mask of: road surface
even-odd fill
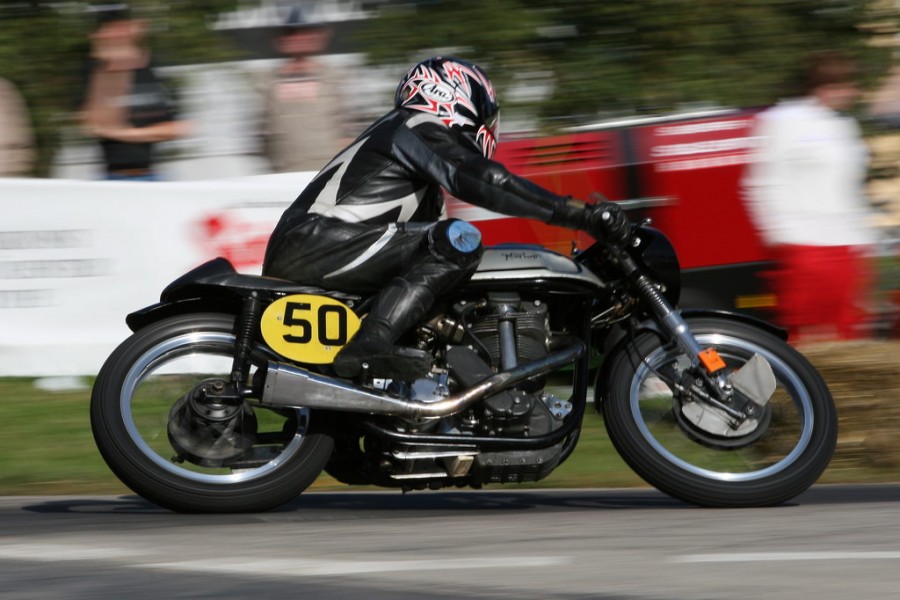
[[[135,497],[0,497],[0,599],[117,599],[224,598],[431,599],[488,598],[542,599],[739,599],[760,598],[871,599],[900,597],[900,485],[863,486],[816,486],[788,505],[763,509],[700,509],[650,490],[519,490],[398,493],[309,493],[276,511],[250,515],[180,515],[164,511]]]

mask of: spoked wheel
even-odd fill
[[[662,345],[658,336],[645,332],[611,360],[610,377],[603,399],[603,411],[609,436],[625,461],[648,483],[675,497],[704,506],[740,507],[772,505],[788,500],[810,487],[827,467],[833,453],[837,435],[836,412],[827,386],[811,364],[782,340],[756,327],[726,319],[698,318],[687,320],[701,348],[714,347],[732,372],[740,369],[757,353],[770,364],[777,386],[769,402],[751,419],[736,428],[710,426],[712,420],[692,397],[663,382],[679,380],[690,362],[675,345]]]
[[[274,410],[261,407],[255,399],[238,397],[230,382],[234,347],[234,316],[210,313],[185,315],[163,320],[137,332],[114,351],[101,370],[92,391],[91,420],[95,440],[105,461],[122,482],[145,498],[164,507],[182,512],[242,512],[267,510],[291,499],[308,487],[321,472],[333,449],[333,440],[316,426],[316,414],[299,409]],[[253,355],[251,378],[268,357],[259,349]]]

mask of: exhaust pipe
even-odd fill
[[[269,361],[261,400],[263,404],[282,407],[319,409],[419,418],[424,417],[444,417],[461,411],[480,399],[501,391],[526,380],[556,369],[572,362],[583,354],[586,345],[580,340],[573,338],[570,345],[545,357],[490,376],[468,389],[438,401],[428,403],[391,397],[337,379],[316,374],[292,365]]]

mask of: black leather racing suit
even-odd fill
[[[467,223],[447,219],[441,188],[460,199],[499,213],[577,228],[585,226],[586,212],[583,203],[559,197],[513,174],[469,147],[454,131],[429,114],[398,108],[376,122],[320,171],[283,215],[269,240],[262,273],[334,290],[363,294],[381,290],[359,334],[394,342],[426,314],[437,297],[467,279],[475,271],[482,252],[479,231]]]
[[[390,277],[407,272],[416,260],[432,252],[422,244],[434,223],[446,217],[441,188],[465,201],[499,213],[573,227],[582,226],[580,208],[516,175],[461,143],[455,132],[430,115],[398,108],[377,121],[318,174],[283,215],[271,236],[264,261],[264,274],[348,292],[366,293],[381,289]],[[445,286],[436,286],[435,293],[445,290]]]

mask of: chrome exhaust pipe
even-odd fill
[[[513,386],[521,382],[569,364],[582,355],[586,346],[579,340],[572,338],[572,343],[565,348],[540,359],[488,377],[472,387],[438,401],[428,403],[392,397],[333,378],[313,373],[292,365],[270,361],[266,372],[261,401],[264,405],[283,407],[319,409],[417,418],[426,417],[442,417],[457,413],[483,398]]]

